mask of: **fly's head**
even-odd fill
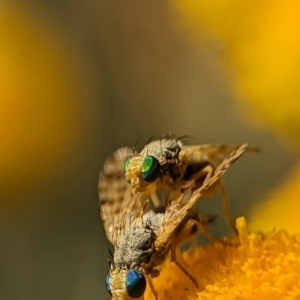
[[[146,192],[151,193],[157,189],[160,184],[161,180],[162,174],[161,166],[159,160],[155,157],[150,155],[142,156],[138,155],[133,157],[126,160],[124,168],[125,170],[125,175],[126,179],[130,182],[133,192]]]
[[[112,271],[106,278],[106,287],[107,291],[112,297],[112,299],[133,300],[138,300],[142,299],[146,289],[147,283],[145,275],[141,272],[137,270],[131,269],[127,270],[121,269],[116,269]]]
[[[183,176],[185,167],[182,164],[179,159],[179,155],[183,145],[183,141],[180,139],[176,139],[170,137],[166,138],[163,138],[149,142],[138,155],[135,155],[126,161],[125,166],[125,174],[126,178],[130,183],[134,192],[147,192],[151,194],[160,188],[170,187],[174,182],[179,180]]]

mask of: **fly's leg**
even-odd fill
[[[174,239],[175,241],[175,235],[173,231],[171,241],[171,261],[175,263],[180,270],[189,278],[197,289],[199,288],[199,286],[197,280],[181,265],[176,259],[176,251],[175,244]]]
[[[180,232],[176,234],[175,239],[175,246],[181,245],[182,243],[189,242],[190,246],[196,247],[197,245],[197,238],[200,232],[203,232],[202,227],[205,228],[205,226],[210,224],[215,221],[216,217],[217,216],[211,215],[206,215],[204,216],[199,217],[196,219],[189,219],[182,230],[180,230]],[[201,226],[201,228],[200,229],[199,222]]]
[[[210,233],[203,224],[202,225],[200,221],[198,224],[198,228],[200,232],[204,235],[206,239],[212,243],[216,242],[220,242],[223,243],[223,242],[221,239],[220,241],[212,236]]]
[[[201,182],[202,186],[204,183],[204,182],[209,181],[212,176],[213,176],[215,168],[211,165],[207,165],[207,166],[197,172],[191,176],[186,184],[181,187],[184,189],[189,189],[187,188],[197,189],[199,186],[199,182],[196,182],[200,179],[203,178],[204,176],[204,180],[202,179]]]
[[[201,222],[201,217],[199,221],[192,219],[188,220],[188,221],[185,226],[180,232],[180,233],[176,235],[175,240],[176,241],[175,245],[180,245],[181,243],[189,241],[191,243],[195,244],[196,247],[196,238],[199,233],[202,233],[209,242],[214,243],[218,242],[227,245],[225,241],[214,238],[206,228],[205,225],[207,225],[207,222]]]
[[[147,280],[150,287],[152,293],[155,299],[156,300],[158,300],[158,294],[154,286],[151,278],[147,276]]]
[[[228,199],[227,194],[225,188],[223,184],[220,179],[220,183],[222,198],[222,205],[223,213],[227,222],[231,227],[236,235],[238,235],[238,231],[236,227],[235,223],[230,216],[229,210],[228,207]]]
[[[226,241],[221,239],[214,238],[206,228],[201,222],[197,222],[199,231],[204,235],[206,239],[212,243],[219,243],[225,246],[229,246],[234,247],[239,246],[239,243]]]
[[[174,241],[174,247],[176,247],[180,245],[185,242],[189,242],[191,245],[196,246],[197,241],[196,240],[197,237],[199,232],[198,223],[198,221],[191,219],[189,219],[182,230],[177,234],[176,235]]]
[[[222,189],[221,190],[222,202],[222,208],[224,216],[226,220],[229,225],[233,230],[236,235],[238,235],[238,232],[236,228],[235,223],[230,216],[228,204],[228,198],[225,187],[224,186],[222,182],[221,177],[218,181],[218,188]],[[210,165],[208,165],[208,166],[198,173],[197,173],[193,176],[195,181],[196,181],[198,176],[204,173],[203,172],[204,169],[207,174],[205,180],[205,181],[210,179],[213,175],[214,171],[214,168]]]

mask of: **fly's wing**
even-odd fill
[[[155,242],[155,247],[161,247],[167,244],[170,239],[172,234],[177,228],[181,223],[183,219],[187,216],[190,209],[192,209],[197,202],[210,187],[215,183],[246,150],[248,146],[247,144],[242,144],[239,148],[232,151],[227,158],[225,158],[221,164],[217,167],[215,171],[211,177],[207,176],[202,186],[195,191],[193,193],[190,200],[187,201],[179,210],[174,213],[166,214],[163,224],[157,238]]]
[[[205,144],[201,145],[183,145],[182,149],[180,153],[180,160],[185,161],[188,165],[193,164],[204,164],[207,162],[211,164],[216,167],[233,151],[239,149],[242,145],[220,145]],[[251,152],[259,152],[259,149],[255,147],[249,147],[244,151]]]
[[[117,238],[120,233],[128,223],[131,216],[134,217],[135,213],[141,210],[141,203],[136,196],[133,195],[130,184],[126,181],[124,171],[124,165],[127,159],[131,157],[134,153],[132,149],[128,148],[120,148],[107,158],[104,164],[103,170],[100,172],[98,184],[100,214],[108,240],[114,245],[116,244]]]

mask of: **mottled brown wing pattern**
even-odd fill
[[[230,167],[246,150],[248,146],[247,144],[242,144],[239,148],[232,151],[227,158],[224,159],[222,163],[218,166],[211,176],[207,176],[202,186],[193,192],[191,199],[177,211],[173,213],[166,214],[163,225],[161,227],[160,232],[155,242],[155,247],[160,248],[167,244],[170,239],[172,234],[180,224],[187,215],[189,211],[197,202],[202,197],[206,190],[208,190]]]
[[[240,148],[242,145],[221,145],[205,144],[200,145],[183,145],[180,155],[180,160],[184,161],[189,164],[204,161],[208,162],[215,167],[216,167],[233,151]],[[249,147],[244,151],[251,152],[259,152],[259,149],[255,147],[251,147],[247,146]]]
[[[124,165],[127,159],[131,157],[134,153],[132,149],[125,147],[117,150],[110,156],[105,161],[103,169],[100,173],[99,177],[98,186],[99,200],[100,214],[108,240],[114,245],[115,245],[118,234],[124,225],[125,219],[127,213],[133,213],[141,208],[141,203],[137,202],[132,192],[130,184],[126,181],[124,173]]]

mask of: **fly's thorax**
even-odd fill
[[[155,233],[156,236],[158,231],[162,226],[164,221],[165,213],[163,212],[156,212],[151,209],[146,213],[143,216],[143,223]]]
[[[166,138],[151,142],[145,146],[139,155],[143,157],[152,156],[156,158],[160,165],[162,176],[171,178],[171,182],[175,182],[183,176],[184,168],[186,168],[182,164],[179,158],[180,153],[183,146],[182,141],[177,139]]]
[[[162,138],[164,139],[155,140],[147,144],[140,153],[141,156],[145,157],[148,155],[156,157],[162,164],[166,161],[164,160],[170,160],[178,158],[179,153],[182,149],[183,145],[182,141],[177,139],[170,139]]]
[[[153,248],[153,244],[155,239],[155,235],[153,230],[149,228],[142,222],[134,222],[127,228],[123,235],[120,236],[116,245],[114,256],[114,263],[119,266],[124,266],[127,268],[133,268],[131,267],[139,268],[143,264],[148,262],[152,252]]]
[[[139,300],[143,299],[143,297],[146,287],[146,279],[145,275],[141,272],[137,270],[131,269],[116,269],[113,271],[111,271],[106,281],[107,288],[113,299],[128,300]]]

